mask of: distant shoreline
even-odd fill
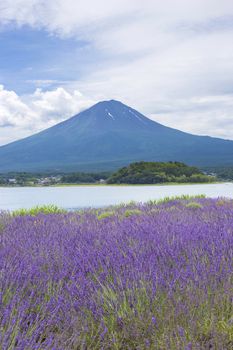
[[[117,187],[133,187],[138,186],[142,187],[149,186],[174,186],[195,185],[210,185],[215,184],[232,183],[233,181],[218,181],[214,182],[210,182],[208,183],[204,182],[200,182],[192,183],[194,182],[177,183],[173,182],[152,184],[111,184],[89,183],[75,183],[69,184],[65,183],[50,185],[27,185],[23,186],[11,185],[0,185],[0,188],[44,188],[65,187],[108,187],[112,186]]]
[[[147,186],[170,186],[195,185],[199,185],[204,184],[202,185],[213,184],[217,184],[226,183],[222,181],[217,181],[215,182],[211,182],[207,183],[203,182],[193,183],[194,182],[186,183],[180,183],[170,182],[165,183],[149,184],[123,184],[125,183],[117,184],[94,184],[90,183],[84,184],[61,184],[50,186],[47,187],[61,187],[84,186],[106,186],[104,187],[115,186],[126,187],[133,186],[131,187],[138,186],[144,187]]]

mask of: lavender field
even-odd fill
[[[13,216],[7,213],[0,214],[0,308],[0,350],[45,350],[127,349],[184,350],[205,349],[228,350],[233,348],[233,200],[195,198],[168,201],[161,203],[134,204],[98,210],[88,210],[80,212],[47,214],[41,213],[34,215]]]

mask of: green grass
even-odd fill
[[[138,215],[141,215],[142,213],[143,212],[138,209],[129,209],[127,210],[126,210],[124,214],[126,218],[127,217]]]
[[[14,216],[27,216],[27,215],[31,216],[35,216],[39,214],[39,213],[48,214],[58,214],[67,212],[63,209],[62,209],[55,205],[46,205],[42,206],[36,206],[32,208],[28,209],[24,209],[24,208],[13,211],[12,214]]]
[[[115,212],[113,211],[106,211],[104,212],[103,212],[97,216],[98,220],[100,220],[111,217],[115,215]]]
[[[198,194],[200,195],[185,195],[177,196],[165,197],[161,199],[157,200],[150,200],[148,203],[148,204],[155,205],[163,204],[171,201],[180,200],[191,200],[195,199],[206,198],[206,195],[202,194]]]
[[[24,216],[28,215],[31,216],[35,216],[41,213],[46,214],[55,214],[66,213],[67,211],[55,205],[46,205],[42,206],[36,206],[29,209],[23,209],[25,208],[18,209],[12,212],[12,216]],[[140,215],[141,211],[138,209],[130,209],[131,206],[135,206],[137,203],[133,201],[129,202],[111,206],[105,208],[105,211],[99,213],[97,212],[97,217],[99,220],[113,216],[116,214],[116,209],[124,208],[128,209],[125,212],[125,218],[134,215]],[[171,201],[178,200],[191,200],[201,198],[205,198],[205,195],[201,194],[193,196],[186,195],[170,197],[166,197],[162,199],[156,200],[151,200],[147,202],[150,205],[158,205],[166,203]],[[192,202],[187,205],[193,208],[195,205],[195,208],[200,207],[200,203]],[[83,212],[80,209],[79,213]]]
[[[195,202],[191,201],[193,202],[188,202],[190,203],[186,204],[186,208],[195,209],[200,209],[204,207],[199,203]]]

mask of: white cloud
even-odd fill
[[[21,97],[17,95],[14,91],[8,91],[0,84],[0,143],[1,145],[9,142],[15,139],[21,138],[44,129],[53,125],[76,114],[92,105],[95,101],[89,99],[84,96],[78,91],[69,92],[61,87],[51,91],[42,91],[41,89],[37,89],[33,94]]]
[[[0,85],[0,126],[2,127],[13,126],[21,126],[25,125],[26,126],[28,122],[32,119],[36,117],[35,113],[24,103],[22,101],[18,95],[13,91],[11,91],[5,90],[3,85]]]
[[[201,135],[210,135],[227,139],[232,139],[233,121],[233,94],[221,95],[207,96],[199,98],[193,98],[173,101],[173,104],[168,105],[161,103],[158,107],[157,113],[150,115],[151,119],[155,120],[165,125],[191,133]]]
[[[62,82],[61,87],[51,91],[38,90],[30,96],[19,97],[13,92],[1,89],[0,96],[8,96],[0,105],[0,123],[13,124],[18,128],[28,128],[28,132],[45,127],[76,113],[96,100],[115,98],[127,103],[165,124],[198,134],[206,134],[233,139],[233,106],[231,102],[233,95],[233,2],[228,0],[107,0],[88,0],[84,1],[72,0],[4,0],[0,5],[0,23],[3,27],[8,24],[19,26],[28,25],[34,28],[43,28],[53,35],[82,39],[88,42],[90,50],[101,52],[101,59],[90,63],[89,71],[85,66],[85,73],[78,82]],[[54,82],[49,77],[45,80],[38,78],[34,85],[45,87]],[[75,90],[82,91],[85,96],[78,96]]]
[[[85,28],[89,29],[88,33],[104,26],[124,20],[126,16],[131,15],[133,20],[134,16],[144,19],[149,16],[154,19],[154,25],[184,20],[188,23],[191,19],[201,21],[207,18],[218,17],[230,14],[233,9],[233,5],[231,1],[227,0],[193,0],[165,0],[162,2],[159,0],[147,0],[143,1],[139,0],[111,0],[108,1],[102,0],[95,1],[91,0],[82,1],[74,0],[4,0],[0,6],[0,18],[2,23],[7,23],[14,21],[19,25],[28,24],[34,26],[39,26],[44,27],[51,31],[66,35],[74,34],[81,28]]]
[[[37,89],[33,94],[19,97],[15,92],[6,90],[1,84],[0,89],[0,145],[5,144],[13,140],[22,138],[51,126],[78,113],[94,104],[98,100],[93,100],[86,97],[76,90],[69,92],[61,87],[54,90],[44,91]],[[230,138],[231,132],[233,128],[233,117],[232,113],[233,107],[233,94],[227,95],[215,95],[202,97],[183,99],[176,99],[169,103],[161,97],[155,98],[156,112],[149,114],[143,108],[139,108],[140,111],[152,119],[165,125],[188,132],[201,135],[209,135],[226,138]]]
[[[40,115],[41,119],[45,121],[50,120],[56,121],[57,120],[65,119],[73,115],[90,106],[93,102],[93,100],[88,99],[82,95],[79,91],[75,90],[71,93],[67,91],[64,88],[60,87],[56,89],[51,91],[42,91],[41,89],[37,89],[31,97],[31,101],[29,103],[31,109],[35,110]]]

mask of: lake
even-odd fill
[[[132,200],[139,202],[144,202],[149,200],[160,199],[166,197],[177,196],[185,194],[193,195],[204,194],[209,197],[229,197],[233,198],[233,183],[222,183],[220,184],[207,184],[185,185],[167,185],[124,186],[78,186],[56,187],[32,187],[0,188],[0,210],[13,210],[21,208],[29,208],[37,205],[54,204],[60,207],[68,209],[79,209],[89,207],[100,207],[128,202]]]

